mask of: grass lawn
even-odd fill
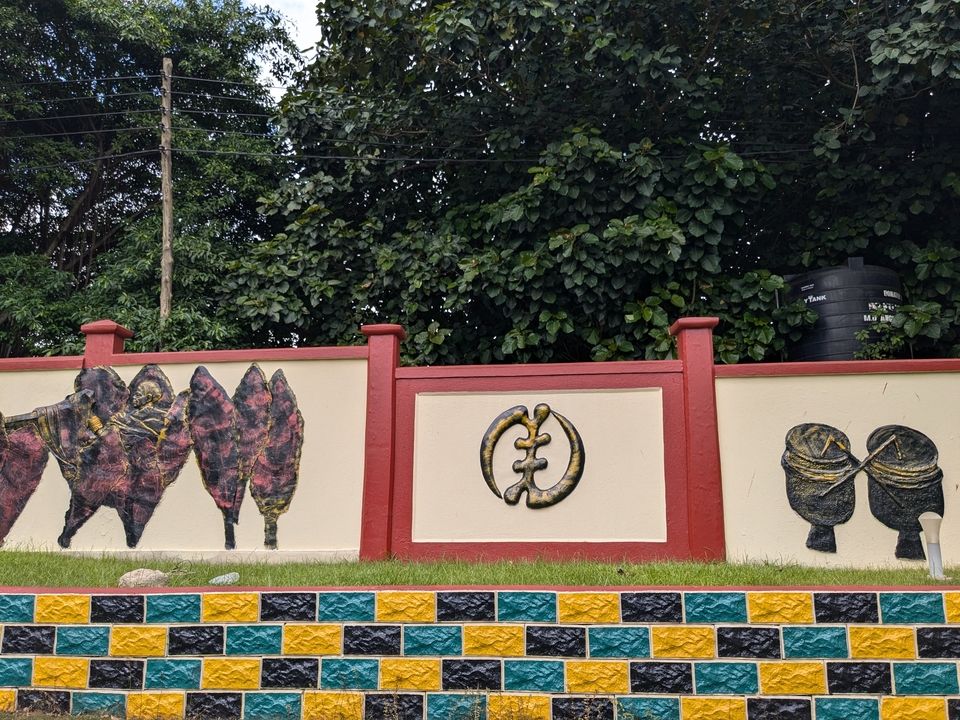
[[[655,586],[874,585],[879,586],[944,585],[930,579],[924,566],[905,570],[815,569],[793,565],[672,562],[645,563],[551,562],[544,561],[473,563],[458,561],[415,563],[396,561],[268,564],[264,563],[214,563],[161,560],[153,561],[72,556],[54,552],[0,550],[0,586],[112,587],[123,573],[139,567],[149,567],[171,573],[173,586],[203,586],[212,577],[232,571],[240,573],[240,586],[319,586],[476,585]],[[960,578],[960,568],[947,568],[946,575]]]

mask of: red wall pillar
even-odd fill
[[[363,325],[361,330],[368,340],[367,395],[364,479],[360,545],[360,558],[364,560],[382,559],[390,555],[391,522],[395,443],[396,370],[399,364],[399,347],[406,334],[400,325],[389,324]]]
[[[725,560],[725,545],[721,475],[712,332],[719,322],[717,317],[689,317],[680,319],[671,326],[670,333],[677,337],[678,358],[683,364],[683,390],[686,439],[688,523],[690,552],[694,558],[706,560]]]
[[[80,331],[86,336],[85,345],[83,367],[107,366],[111,364],[113,356],[124,352],[125,339],[133,338],[133,332],[111,320],[105,319],[81,325]]]

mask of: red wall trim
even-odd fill
[[[920,360],[871,360],[765,363],[734,365],[717,365],[715,371],[717,377],[755,377],[841,375],[853,374],[955,372],[960,372],[960,359],[922,359]]]
[[[84,356],[58,356],[56,357],[21,358],[6,358],[0,359],[0,372],[17,371],[36,371],[70,369],[82,369],[84,360]]]
[[[492,378],[562,376],[573,374],[584,375],[646,374],[680,373],[684,365],[679,361],[618,361],[598,363],[552,363],[521,365],[517,364],[497,365],[473,365],[430,367],[413,367],[397,368],[397,380],[408,380],[454,378],[475,378],[479,377]]]
[[[127,353],[110,357],[110,364],[115,365],[176,364],[231,362],[252,362],[257,361],[268,362],[290,360],[364,359],[368,357],[368,348],[364,346],[337,347],[276,348],[211,351],[194,351],[143,353]]]

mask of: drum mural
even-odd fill
[[[38,485],[49,454],[54,456],[70,489],[70,500],[58,544],[66,549],[77,532],[101,506],[115,509],[123,526],[128,547],[135,548],[167,487],[175,481],[193,448],[204,486],[224,516],[225,548],[234,549],[234,528],[247,485],[265,521],[265,547],[277,548],[277,517],[287,510],[296,488],[303,437],[303,420],[294,395],[280,369],[268,383],[259,367],[253,364],[231,398],[203,366],[197,367],[188,389],[176,394],[168,378],[156,364],[142,367],[128,387],[112,368],[84,368],[75,379],[74,392],[59,403],[3,419],[0,425],[0,543],[6,537]]]

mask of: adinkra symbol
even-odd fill
[[[526,406],[515,406],[501,413],[491,424],[484,435],[480,450],[481,471],[488,486],[497,497],[502,497],[508,505],[517,505],[523,492],[527,493],[526,505],[530,508],[543,508],[557,504],[573,492],[582,477],[585,463],[585,452],[582,440],[577,430],[567,418],[551,409],[547,404],[537,404],[531,418]],[[540,433],[540,427],[553,414],[569,441],[571,450],[569,462],[562,478],[550,488],[540,489],[533,480],[536,472],[547,468],[548,459],[537,457],[538,449],[550,443],[552,438],[549,433]],[[518,439],[513,443],[516,449],[525,451],[525,458],[513,462],[512,471],[522,474],[522,479],[506,489],[502,495],[496,484],[493,468],[493,458],[496,447],[504,433],[515,425],[522,425],[527,431],[527,437]]]

